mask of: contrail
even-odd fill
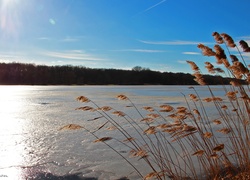
[[[161,4],[165,2],[167,0],[163,0],[158,3],[148,8],[141,12],[142,13],[146,12],[152,9]]]

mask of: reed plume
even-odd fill
[[[99,116],[90,120],[99,123],[97,127],[90,123],[90,127],[86,128],[87,122],[84,126],[73,124],[64,126],[59,130],[77,130],[84,129],[96,138],[95,143],[103,143],[115,152],[134,169],[140,179],[172,179],[176,180],[191,179],[197,180],[202,179],[212,179],[216,180],[229,179],[250,179],[250,148],[249,150],[250,140],[249,128],[250,120],[249,90],[250,76],[249,67],[245,63],[243,57],[240,59],[229,51],[225,52],[222,45],[232,48],[237,47],[232,37],[225,33],[214,32],[212,35],[216,43],[213,47],[214,51],[207,46],[200,44],[198,46],[204,56],[215,56],[215,62],[205,62],[205,67],[210,74],[221,73],[230,79],[230,85],[226,85],[222,84],[225,96],[217,96],[212,88],[205,82],[205,78],[200,69],[195,62],[188,60],[187,62],[193,71],[194,80],[201,85],[205,85],[209,93],[209,97],[201,97],[194,86],[189,88],[194,92],[187,95],[182,94],[186,104],[178,106],[172,106],[167,103],[155,107],[150,105],[136,106],[126,94],[120,94],[116,96],[118,100],[126,101],[129,111],[122,111],[109,106],[104,106],[100,107],[93,101],[84,96],[79,96],[76,100],[82,103],[91,103],[93,105],[83,106],[76,109],[81,110],[86,113],[93,113],[93,116]],[[138,167],[131,162],[129,158],[135,158],[148,165],[148,173],[144,174],[140,172]],[[129,156],[124,156],[115,148],[119,146],[111,146],[110,141],[118,144],[130,149]],[[239,43],[244,52],[250,52],[250,49],[245,41],[241,40]],[[114,130],[113,136],[106,136],[106,130]],[[231,62],[228,61],[227,56],[231,58]],[[212,112],[206,107],[213,108]],[[214,67],[216,63],[221,67]]]
[[[219,33],[217,32],[213,32],[212,35],[217,43],[219,44],[223,44],[224,43],[223,39]]]
[[[200,72],[200,68],[197,66],[195,62],[191,61],[187,60],[189,61],[186,61],[191,67],[194,72],[193,76],[196,78],[194,79],[198,84],[202,85],[206,85],[205,81],[204,80],[203,76]]]
[[[215,56],[216,54],[212,49],[207,46],[206,46],[202,44],[198,44],[198,46],[197,47],[202,50],[202,54],[205,56]]]
[[[227,45],[228,46],[232,48],[236,47],[236,45],[233,39],[232,38],[232,37],[225,33],[221,33],[221,37],[223,38]]]
[[[226,55],[224,51],[221,47],[221,46],[216,44],[214,47],[215,51],[215,56],[217,60],[217,64],[223,64],[226,59],[227,59]]]
[[[239,41],[239,43],[243,50],[243,52],[250,52],[250,49],[247,43],[248,42],[243,41],[245,40],[240,40],[242,41]]]

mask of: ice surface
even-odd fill
[[[141,179],[132,167],[127,164],[125,160],[115,153],[109,148],[103,144],[97,144],[92,142],[96,139],[84,129],[69,131],[65,130],[59,131],[60,128],[68,124],[78,124],[84,126],[89,124],[95,127],[100,127],[99,121],[87,121],[95,118],[90,114],[74,110],[83,105],[75,100],[77,96],[84,95],[91,99],[96,103],[101,106],[107,105],[120,110],[128,111],[132,118],[136,119],[140,118],[136,112],[123,108],[128,105],[127,102],[115,100],[116,95],[121,94],[127,95],[135,104],[139,109],[143,106],[157,106],[163,104],[169,104],[175,106],[179,106],[185,103],[185,99],[181,93],[188,94],[192,91],[186,86],[1,86],[0,103],[0,115],[1,119],[0,134],[0,175],[5,175],[13,179],[18,178],[22,180],[28,177],[77,177],[97,179],[116,179],[124,177],[131,179]],[[144,174],[150,172],[149,168],[142,160],[130,159]],[[113,140],[110,143],[123,155],[127,157],[129,149],[117,146]],[[126,122],[123,126],[132,134],[135,133]],[[205,96],[207,92],[203,91],[202,87],[197,87],[200,93]],[[106,135],[115,135],[110,131]],[[220,93],[221,89],[214,89]]]

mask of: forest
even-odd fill
[[[166,72],[153,71],[148,68],[143,68],[139,66],[134,67],[130,70],[112,69],[94,69],[81,66],[64,65],[62,66],[51,66],[43,65],[27,64],[15,62],[10,63],[0,63],[0,84],[3,85],[196,85],[197,83],[193,80],[194,78],[191,74]],[[207,83],[211,85],[224,84],[229,84],[230,79],[223,78],[219,76],[204,75],[204,78]]]

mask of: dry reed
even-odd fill
[[[214,56],[217,62],[205,62],[205,67],[209,73],[214,74],[223,73],[225,77],[231,78],[230,85],[222,85],[226,95],[222,97],[215,96],[213,91],[206,82],[198,66],[192,61],[187,61],[194,72],[195,81],[201,85],[207,85],[207,90],[211,93],[209,97],[201,98],[195,88],[191,87],[194,92],[187,97],[184,94],[186,105],[178,107],[173,107],[167,104],[164,104],[157,107],[144,106],[141,110],[124,94],[118,95],[117,99],[128,102],[127,107],[132,107],[137,113],[140,120],[133,118],[127,113],[108,106],[100,107],[93,101],[84,96],[77,97],[77,101],[90,104],[94,106],[84,106],[76,109],[97,114],[98,116],[95,120],[100,122],[100,126],[92,128],[75,125],[69,125],[60,129],[78,129],[83,128],[97,138],[94,142],[101,142],[107,145],[119,155],[135,169],[141,179],[215,179],[249,179],[250,165],[250,139],[249,128],[250,120],[249,89],[250,75],[249,70],[239,49],[234,41],[228,34],[215,32],[213,34],[216,44],[213,49],[201,44],[198,45],[204,56]],[[148,174],[142,174],[130,161],[128,157],[123,155],[113,147],[108,144],[109,139],[130,148],[130,157],[137,158],[144,161],[149,166],[149,170]],[[118,139],[114,137],[98,137],[100,133],[105,134],[105,129],[111,129],[122,135],[123,139]],[[250,49],[245,41],[241,40],[239,43],[243,52],[250,52]],[[230,52],[229,48],[236,48],[241,57],[241,62],[237,57]],[[206,105],[212,105],[214,109],[212,116],[206,108]],[[133,130],[127,131],[124,124],[129,125]],[[228,59],[227,54],[231,59],[231,64]],[[144,111],[149,112],[149,114],[144,115]],[[227,51],[226,53],[222,47],[223,45]],[[215,67],[217,63],[221,67]]]

